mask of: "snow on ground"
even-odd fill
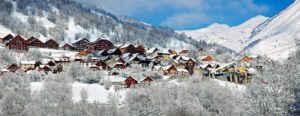
[[[1,29],[0,33],[0,37],[4,37],[8,35],[9,34],[13,34],[11,30],[1,25],[0,26],[0,31]]]
[[[245,92],[246,90],[246,86],[245,85],[241,85],[229,82],[216,79],[211,79],[211,80],[216,82],[220,85],[229,89],[230,90],[235,91],[236,90],[240,92]]]
[[[224,46],[230,49],[238,52],[240,51],[248,45],[247,42],[254,28],[268,19],[267,17],[261,16],[257,16],[255,17],[250,19],[244,23],[240,25],[233,27],[223,24],[214,24],[206,28],[201,29],[197,30],[193,30],[177,31],[180,33],[184,33],[196,40],[201,41],[199,40],[203,40],[209,43],[216,43]]]
[[[62,50],[53,49],[41,48],[30,48],[30,50],[34,50],[33,49],[37,50],[41,52],[46,56],[55,57],[59,57],[66,56],[72,58],[70,59],[75,59],[75,55],[79,52],[70,51]]]
[[[73,97],[72,97],[75,102],[77,102],[81,100],[80,93],[82,89],[85,89],[87,92],[89,97],[88,98],[88,102],[92,103],[96,101],[102,103],[108,103],[109,99],[108,100],[109,91],[108,91],[104,88],[105,87],[98,84],[84,84],[76,82],[73,85]]]
[[[300,1],[298,0],[296,2],[291,5],[280,13],[269,20],[262,24],[254,30],[254,34],[251,41],[253,45],[249,46],[249,51],[253,53],[261,55],[265,55],[275,60],[286,59],[290,53],[294,52],[297,48],[297,40],[300,41],[300,20],[299,22],[300,14]]]
[[[72,90],[73,94],[72,99],[76,102],[80,101],[81,99],[80,93],[82,89],[85,89],[87,91],[88,95],[88,102],[93,103],[96,101],[96,102],[103,103],[108,103],[109,101],[108,96],[109,98],[109,93],[116,93],[112,90],[114,89],[110,89],[110,91],[107,91],[104,87],[104,86],[97,84],[87,84],[76,82],[72,84]],[[37,92],[38,92],[42,89],[43,85],[43,82],[31,82],[31,89],[32,93]],[[124,95],[125,95],[125,91],[120,91],[118,95],[121,95],[121,101]]]
[[[68,30],[66,30],[66,32],[68,39],[66,40],[70,40],[67,42],[72,42],[76,41],[74,39],[78,33],[85,35],[88,34],[92,40],[90,41],[93,41],[101,37],[102,37],[103,34],[99,31],[96,29],[91,29],[87,30],[80,26],[75,24],[74,19],[75,18],[70,18],[69,21],[68,26]],[[108,37],[103,37],[106,38]]]

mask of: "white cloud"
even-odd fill
[[[84,4],[95,5],[116,14],[130,16],[141,15],[149,13],[155,13],[166,9],[170,10],[171,9],[175,11],[167,18],[160,23],[165,26],[169,26],[175,28],[183,28],[188,27],[194,24],[205,23],[210,23],[215,22],[219,20],[227,20],[229,14],[232,17],[242,17],[254,15],[266,12],[268,9],[268,7],[263,5],[258,5],[254,3],[254,0],[77,0]]]
[[[161,25],[162,25],[175,28],[178,29],[184,29],[184,28],[193,26],[198,25],[201,23],[210,23],[212,21],[211,17],[208,16],[204,14],[200,13],[183,13],[181,14],[177,14],[168,18],[161,23]]]

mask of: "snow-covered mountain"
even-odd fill
[[[2,18],[0,18],[0,37],[3,37],[10,33],[14,35],[21,34],[24,38],[28,38],[34,36],[44,41],[48,39],[54,39],[60,42],[73,42],[79,39],[84,38],[90,39],[91,42],[99,38],[109,39],[114,42],[129,42],[143,44],[149,47],[158,47],[174,49],[191,48],[207,44],[205,43],[199,43],[183,35],[176,33],[173,29],[162,27],[153,26],[145,23],[121,16],[114,15],[102,9],[91,8],[82,5],[72,0],[0,0],[0,14]]]
[[[245,52],[258,55],[267,56],[275,60],[280,60],[288,58],[289,54],[295,51],[300,45],[300,0],[296,0],[293,4],[275,16],[269,19],[263,16],[258,16],[253,18],[238,26],[234,27],[230,27],[226,25],[222,24],[214,24],[206,28],[192,31],[178,31],[186,33],[189,36],[198,41],[200,40],[204,40],[210,43],[216,43],[227,47],[239,53],[245,53]]]
[[[229,26],[224,24],[214,24],[206,28],[201,29],[197,30],[187,31],[177,31],[181,33],[186,33],[187,35],[192,37],[194,39],[199,40],[197,41],[203,40],[209,43],[214,43],[222,45],[228,48],[237,52],[241,51],[242,50],[248,45],[247,42],[248,38],[250,37],[253,30],[255,28],[259,25],[267,20],[269,18],[262,16],[258,16],[253,18],[238,26],[232,27]]]
[[[270,57],[274,59],[286,59],[290,53],[296,50],[297,48],[297,43],[299,47],[300,35],[300,1],[296,0],[294,3],[274,17],[263,23],[254,30],[250,39],[250,43],[249,46],[244,50],[249,50],[251,53],[256,54],[265,55]]]

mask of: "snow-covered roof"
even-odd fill
[[[152,48],[146,51],[147,54],[149,54],[156,52],[154,51],[158,49],[156,48]]]
[[[21,64],[24,65],[33,65],[37,62],[35,61],[21,61]]]
[[[259,56],[257,55],[250,55],[249,57],[253,58],[257,58]]]
[[[108,51],[109,55],[110,54],[116,51],[117,49],[118,48],[114,48],[109,50]]]
[[[1,72],[9,72],[9,70],[5,68],[6,69],[2,69]]]
[[[170,65],[162,67],[163,70],[167,70],[173,66],[174,65]]]
[[[163,50],[158,53],[167,54],[171,54],[169,51],[169,49],[165,49]]]
[[[121,48],[125,48],[133,44],[127,43],[125,45],[124,43],[121,47]]]
[[[211,64],[206,63],[208,64],[202,64],[198,66],[203,69],[204,69]]]
[[[188,72],[188,70],[186,69],[177,69],[178,72]]]
[[[126,79],[127,78],[113,76],[107,76],[107,78],[109,78],[112,83],[123,83]]]
[[[248,68],[250,69],[247,69],[249,74],[254,74],[258,71],[257,70],[253,68]]]

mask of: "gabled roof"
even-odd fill
[[[114,53],[117,49],[118,51],[118,48],[112,48],[114,49],[110,49],[108,50],[108,54]]]
[[[29,43],[34,40],[36,39],[36,38],[32,36],[33,37],[28,38],[26,41]]]
[[[90,43],[90,42],[87,38],[84,38],[77,40],[72,43],[75,44],[81,42],[85,42]]]
[[[171,54],[169,49],[165,49],[161,51],[158,53],[167,54]]]
[[[36,62],[37,61],[21,61],[21,65],[34,65]]]
[[[33,39],[30,40],[32,41],[28,41],[27,39],[28,44],[32,43],[33,42],[37,41],[41,43],[44,43],[40,40],[35,38]]]
[[[58,45],[59,45],[56,41],[52,39],[48,39],[44,44],[46,44],[50,42],[52,42]]]
[[[21,40],[26,42],[24,43],[28,43],[24,38],[19,35],[18,34],[15,38],[11,39],[12,40],[5,44],[7,45],[11,43],[14,39],[21,39]]]
[[[100,41],[107,41],[111,42],[107,39],[98,38],[98,39],[93,42],[94,43],[96,43]]]
[[[147,54],[151,54],[155,52],[156,51],[158,51],[158,48],[152,48],[146,51]]]

